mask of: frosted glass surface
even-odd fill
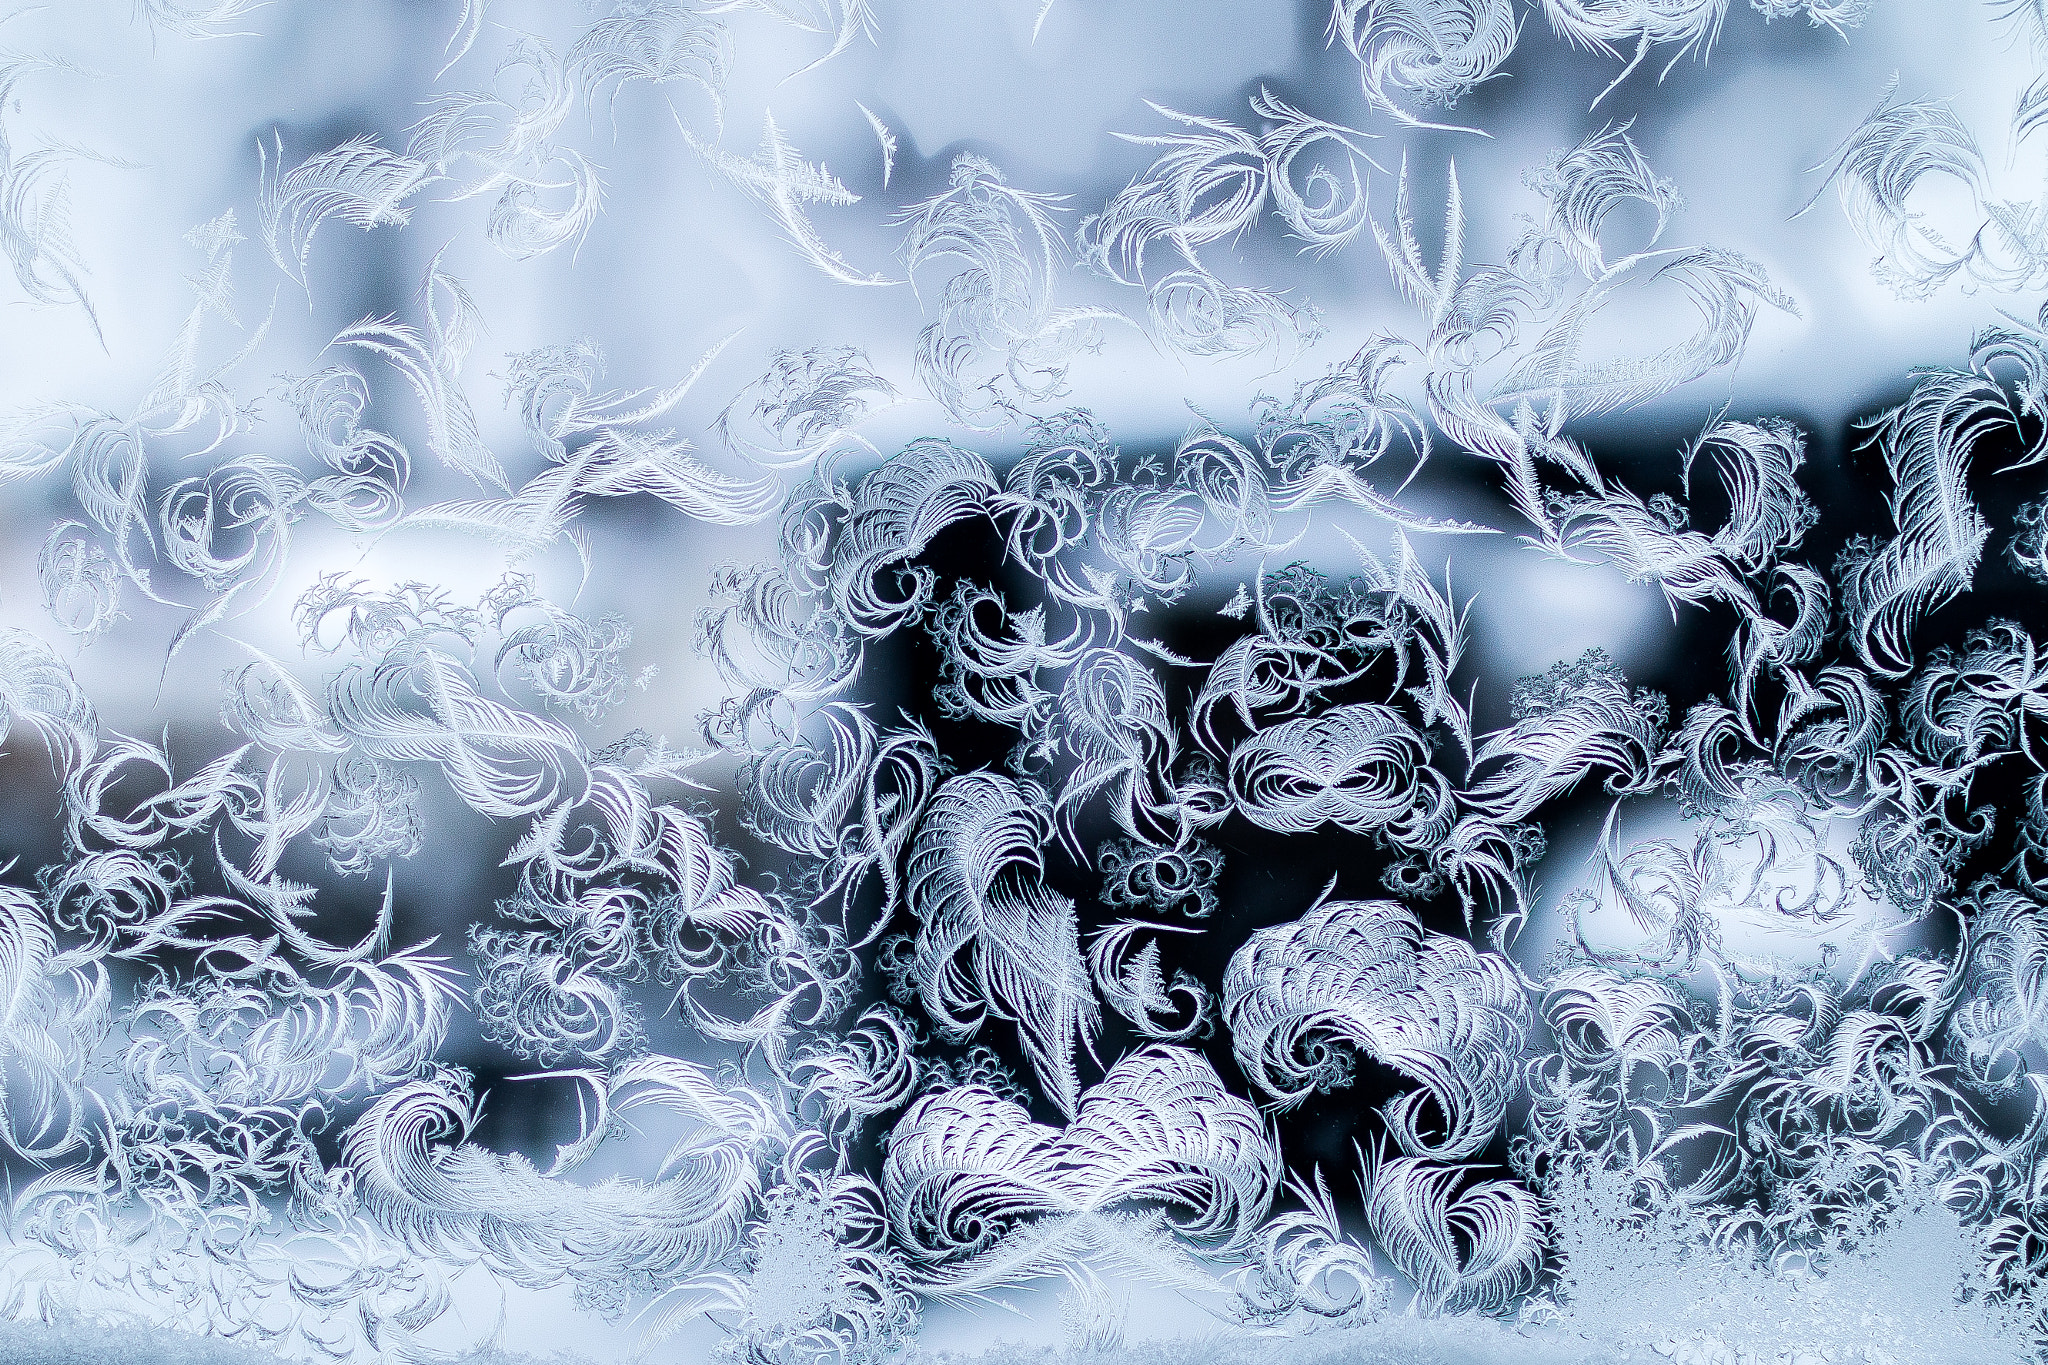
[[[2048,9],[2030,0],[64,0],[0,17],[0,1361],[381,1362],[1518,1362],[1845,1365],[2042,1360],[2048,1343],[2048,476]]]

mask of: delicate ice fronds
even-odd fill
[[[1184,971],[1177,971],[1169,987],[1160,964],[1161,940],[1155,937],[1133,952],[1130,947],[1138,934],[1148,931],[1188,934],[1197,930],[1126,920],[1102,930],[1089,947],[1090,974],[1105,1001],[1145,1038],[1178,1043],[1207,1030],[1208,989]],[[1159,1014],[1171,1019],[1185,1008],[1187,1021],[1174,1028],[1152,1017]],[[1185,1004],[1176,1004],[1176,997],[1183,997]]]
[[[1039,682],[1039,673],[1069,668],[1088,651],[1086,635],[1078,628],[1063,640],[1048,639],[1044,608],[1012,613],[1000,594],[961,582],[951,599],[939,605],[926,626],[941,650],[942,682],[933,695],[942,713],[954,717],[974,717],[1010,726],[1029,736],[1047,735],[1060,696]]]
[[[1239,1064],[1258,1087],[1286,1106],[1351,1081],[1354,1048],[1423,1086],[1390,1102],[1383,1111],[1389,1130],[1404,1152],[1447,1160],[1468,1159],[1483,1148],[1506,1116],[1529,1012],[1514,970],[1505,959],[1422,929],[1411,912],[1392,902],[1329,901],[1294,922],[1255,932],[1232,957],[1223,985],[1223,1014]]]
[[[1188,1255],[1182,1239],[1225,1249],[1245,1244],[1264,1216],[1280,1180],[1279,1153],[1254,1107],[1226,1091],[1206,1059],[1184,1048],[1154,1044],[1119,1061],[1085,1095],[1064,1130],[1033,1123],[1024,1108],[979,1087],[949,1090],[920,1099],[895,1126],[882,1181],[895,1237],[919,1264],[919,1278],[928,1290],[949,1296],[981,1293],[998,1286],[1094,1263],[1193,1289],[1211,1282]],[[1164,1205],[1165,1214],[1118,1211],[1127,1206]]]
[[[1551,420],[1616,411],[1644,403],[1739,359],[1762,302],[1793,312],[1791,300],[1773,288],[1762,268],[1754,262],[1719,248],[1695,248],[1673,255],[1638,254],[1607,268],[1590,289],[1576,297],[1529,346],[1525,355],[1488,398],[1491,404],[1548,403],[1563,411]],[[1699,316],[1691,334],[1655,353],[1604,362],[1588,362],[1580,354],[1589,322],[1614,293],[1627,284],[1676,286]]]
[[[1312,305],[1294,303],[1278,291],[1227,284],[1201,269],[1180,269],[1158,279],[1147,292],[1148,313],[1155,333],[1168,348],[1191,357],[1243,356],[1268,351],[1290,358],[1325,334],[1320,314]]]
[[[0,743],[22,728],[35,734],[47,751],[52,768],[64,777],[93,755],[98,745],[98,722],[94,708],[69,667],[44,641],[22,630],[9,629],[0,633]]]
[[[304,286],[315,234],[323,223],[334,219],[368,230],[380,227],[402,227],[410,221],[411,209],[403,204],[435,178],[427,162],[385,150],[371,135],[350,139],[329,151],[312,156],[290,170],[285,170],[280,134],[268,151],[258,142],[259,159],[263,168],[263,186],[259,204],[259,229],[275,263],[289,277]]]
[[[1276,726],[1237,746],[1230,757],[1230,790],[1239,810],[1256,825],[1286,833],[1307,833],[1327,821],[1358,833],[1376,834],[1405,850],[1430,850],[1443,841],[1456,814],[1449,781],[1432,767],[1429,743],[1392,707],[1360,703]]]
[[[569,50],[564,65],[592,103],[602,94],[614,108],[627,86],[640,82],[658,86],[680,81],[699,86],[710,98],[722,117],[724,92],[733,58],[730,36],[724,26],[707,13],[671,0],[649,0],[624,7],[592,24]]]
[[[1430,1313],[1466,1310],[1499,1313],[1535,1284],[1544,1256],[1544,1221],[1535,1195],[1514,1181],[1494,1179],[1467,1183],[1467,1168],[1439,1165],[1416,1155],[1371,1160],[1366,1164],[1367,1216],[1375,1240],[1416,1288],[1415,1308]]]
[[[829,1132],[842,1125],[857,1126],[863,1121],[902,1108],[916,1092],[923,1068],[915,1051],[915,1024],[889,1005],[870,1007],[846,1034],[829,1047],[816,1049],[794,1063],[793,1072],[804,1077],[804,1102],[814,1101],[823,1106]]]
[[[929,732],[918,726],[879,734],[863,712],[843,705],[820,709],[813,723],[824,731],[823,742],[804,736],[770,747],[746,764],[741,817],[757,836],[786,850],[818,860],[819,901],[836,896],[849,908],[870,872],[879,877],[885,896],[883,911],[867,934],[849,936],[862,946],[880,933],[903,895],[902,859],[920,817],[948,767]]]
[[[1043,793],[1007,777],[978,771],[947,780],[934,795],[911,847],[906,882],[908,904],[920,922],[913,978],[927,1010],[945,1034],[962,1040],[975,1034],[987,1014],[1017,1021],[1023,1046],[1039,1079],[1064,1111],[1073,1115],[1080,1089],[1073,1056],[1077,1044],[1092,1045],[1100,1014],[1082,957],[1073,903],[1042,885],[1042,854],[1054,823]]]
[[[79,523],[66,521],[53,528],[38,555],[38,573],[45,609],[62,627],[89,643],[123,617],[119,604],[123,574],[101,545],[86,537]]]
[[[1628,1085],[1635,1081],[1638,1068],[1680,1069],[1685,1065],[1699,1027],[1679,990],[1657,979],[1627,976],[1609,967],[1570,967],[1556,973],[1546,984],[1543,1003],[1544,1021],[1555,1039],[1561,1058],[1575,1068]],[[1536,1126],[1547,1135],[1557,1124],[1560,1139],[1572,1136],[1571,1119],[1562,1105],[1551,1107],[1547,1084],[1538,1077]]]
[[[640,493],[650,494],[698,520],[728,525],[746,524],[772,515],[780,503],[780,486],[773,478],[743,479],[713,470],[688,454],[692,443],[667,430],[635,431],[621,427],[608,427],[572,463],[569,485],[579,473],[583,480],[578,492],[596,497],[620,497]]]
[[[803,161],[770,114],[765,115],[761,149],[753,159],[737,158],[686,133],[686,138],[719,172],[768,206],[791,244],[827,277],[849,285],[886,285],[898,282],[874,273],[862,275],[837,252],[828,247],[808,218],[806,205],[848,206],[860,200],[822,166]]]
[[[1302,1208],[1274,1213],[1261,1229],[1258,1249],[1240,1282],[1238,1314],[1249,1323],[1262,1327],[1292,1325],[1298,1314],[1308,1314],[1298,1330],[1307,1331],[1374,1320],[1386,1309],[1389,1286],[1366,1248],[1343,1233],[1335,1201],[1318,1166],[1312,1183],[1290,1174],[1285,1189]]]
[[[1426,367],[1423,383],[1431,419],[1455,443],[1502,466],[1515,508],[1545,533],[1554,533],[1538,467],[1551,464],[1598,493],[1604,482],[1585,452],[1564,433],[1569,421],[1644,403],[1740,359],[1762,303],[1797,312],[1756,263],[1724,249],[1658,247],[1678,195],[1650,170],[1624,129],[1608,128],[1591,135],[1529,176],[1529,185],[1548,200],[1547,222],[1531,229],[1502,265],[1466,267],[1464,199],[1454,166],[1449,173],[1441,251],[1431,265],[1418,242],[1406,163],[1398,183],[1392,226],[1373,221],[1373,232],[1398,288],[1421,308],[1430,335],[1416,346]],[[1615,358],[1592,359],[1595,339],[1614,329],[1609,310],[1677,292],[1697,316],[1683,337],[1655,350],[1630,340]],[[1658,220],[1641,241],[1621,239],[1615,210],[1633,201],[1650,208]]]
[[[1683,202],[1675,186],[1655,174],[1627,134],[1629,124],[1595,133],[1570,150],[1557,154],[1542,169],[1529,173],[1529,183],[1550,201],[1549,231],[1585,275],[1597,279],[1611,270],[1601,238],[1610,215],[1633,200],[1655,213],[1657,223],[1645,241],[1624,257],[1656,247],[1672,214]]]
[[[875,114],[864,105],[856,101],[856,105],[873,130],[882,154],[882,186],[887,189],[898,150],[898,141],[892,130]]]
[[[336,764],[316,841],[327,850],[330,867],[339,875],[365,875],[380,861],[410,858],[422,848],[424,832],[418,784],[405,773],[358,754]]]
[[[644,1046],[642,1031],[627,1004],[604,974],[556,949],[546,934],[509,934],[472,925],[469,944],[479,976],[473,994],[474,1009],[484,1036],[522,1059],[553,1067],[566,1060],[601,1063]]]
[[[1367,342],[1349,360],[1332,365],[1323,375],[1300,383],[1288,403],[1262,396],[1258,401],[1257,439],[1269,462],[1286,481],[1273,490],[1295,508],[1314,496],[1350,496],[1397,521],[1419,521],[1388,499],[1358,485],[1367,470],[1390,456],[1412,460],[1402,486],[1419,474],[1431,452],[1430,430],[1420,414],[1392,391],[1394,368],[1403,361],[1398,341],[1382,335]],[[1430,521],[1429,529],[1448,529],[1456,523]]]
[[[324,1107],[354,1099],[426,1074],[443,1042],[458,992],[445,962],[410,949],[376,962],[355,961],[326,972],[333,980],[319,985],[280,965],[253,978],[270,990],[209,980],[181,990],[162,985],[142,997],[135,1012],[137,1029],[123,1059],[139,1106],[166,1114],[189,1108],[247,1131],[241,1178],[251,1182],[276,1181],[304,1156],[293,1144],[288,1114],[313,1124]],[[145,1119],[131,1141],[176,1143],[176,1131]]]
[[[1599,494],[1550,496],[1556,548],[1569,555],[1587,549],[1597,550],[1635,581],[1655,581],[1674,602],[1720,600],[1738,608],[1753,625],[1757,650],[1789,648],[1782,628],[1764,618],[1757,577],[1774,566],[1818,521],[1820,515],[1795,478],[1804,458],[1803,437],[1787,422],[1754,423],[1717,422],[1683,452],[1688,495],[1700,453],[1710,452],[1729,504],[1728,522],[1710,536],[1686,528],[1687,509],[1665,494],[1645,499],[1617,486]],[[1792,584],[1801,583],[1801,565],[1781,568]],[[1755,680],[1746,672],[1743,687]]]
[[[77,303],[95,334],[104,343],[99,317],[84,288],[85,267],[72,240],[66,167],[79,155],[76,149],[54,144],[32,149],[19,148],[11,131],[0,125],[0,250],[8,259],[17,283],[30,299],[43,304]],[[65,68],[66,64],[51,59],[10,55],[0,56],[0,102],[19,112],[18,82],[33,71]],[[222,0],[222,10],[238,10],[244,0]]]
[[[1730,505],[1728,521],[1713,536],[1718,549],[1743,571],[1754,575],[1793,549],[1821,518],[1818,510],[1798,484],[1797,474],[1805,460],[1804,437],[1790,422],[1768,418],[1758,423],[1718,421],[1686,450],[1684,464],[1689,494],[1693,468],[1702,452],[1711,453]]]
[[[1971,769],[2008,755],[2024,755],[2037,769],[2043,765],[2035,750],[2035,728],[2048,711],[2048,675],[2033,637],[2011,621],[1993,621],[1987,628],[1971,633],[1961,650],[1943,646],[1927,656],[1908,687],[1900,710],[1907,741],[1915,752],[1966,782]]]
[[[409,149],[447,180],[460,163],[475,161],[481,173],[454,192],[458,200],[496,194],[485,233],[502,252],[521,260],[583,241],[600,211],[601,189],[596,172],[577,151],[551,140],[571,110],[571,78],[558,57],[543,44],[522,43],[499,71],[526,69],[531,73],[515,102],[486,91],[443,95],[434,102],[432,111],[415,126]],[[566,195],[566,201],[550,206],[543,195]],[[497,140],[492,142],[493,124],[503,125]]]
[[[2048,1042],[2048,932],[2039,903],[2017,891],[1985,888],[1975,896],[1969,993],[1959,1005],[1950,1047],[1970,1072],[1997,1087],[2015,1084],[2031,1071],[2024,1058],[2026,1050]]]
[[[804,465],[848,438],[871,412],[900,398],[896,387],[874,370],[864,352],[851,347],[776,352],[768,369],[730,402],[717,418],[717,429],[726,443],[753,461],[777,468]]]
[[[1987,173],[1976,139],[1947,104],[1929,101],[1894,103],[1890,87],[1875,111],[1849,136],[1831,169],[1846,216],[1854,229],[1875,254],[1872,270],[1903,297],[1926,297],[1960,272],[1969,272],[1982,249],[1982,237],[1965,244],[1950,243],[1908,207],[1908,199],[1931,178],[1945,178],[1957,185],[1980,210],[1988,190]]]
[[[310,375],[285,380],[280,395],[297,413],[308,451],[339,474],[373,476],[401,489],[410,475],[410,458],[402,443],[390,436],[361,424],[371,405],[368,386],[360,374],[344,366],[335,366]]]
[[[1554,496],[1551,505],[1556,546],[1570,558],[1591,550],[1621,569],[1631,582],[1655,582],[1673,602],[1683,601],[1700,604],[1716,600],[1747,609],[1752,616],[1761,613],[1744,582],[1707,536],[1684,528],[1685,510],[1664,494],[1645,500],[1626,489],[1612,488],[1605,495]]]
[[[1878,106],[1848,138],[1829,169],[1851,226],[1873,251],[1872,272],[1903,299],[1927,298],[1953,279],[2006,292],[2037,288],[2048,275],[2048,229],[2044,229],[2042,201],[2009,200],[1996,195],[1995,178],[1972,132],[1948,104],[1934,101],[1897,102],[1890,86]],[[2038,81],[2021,94],[2014,109],[2011,140],[2015,147],[2039,127],[2042,90]],[[1939,221],[1954,221],[1962,233],[1942,231]]]
[[[1174,348],[1192,355],[1242,354],[1287,343],[1304,344],[1320,333],[1312,312],[1288,303],[1274,291],[1227,284],[1213,275],[1200,258],[1199,247],[1244,235],[1271,209],[1310,255],[1336,250],[1356,237],[1368,223],[1366,174],[1358,168],[1362,140],[1370,135],[1314,118],[1261,88],[1251,100],[1253,112],[1266,126],[1257,135],[1226,121],[1185,114],[1151,103],[1153,111],[1193,131],[1159,136],[1119,134],[1126,141],[1162,149],[1151,167],[1081,226],[1078,236],[1084,255],[1097,270],[1120,283],[1145,284],[1147,251],[1164,243],[1186,264],[1151,282],[1147,302],[1158,334]],[[1297,160],[1319,146],[1346,158],[1342,172],[1316,161],[1297,177]]]
[[[293,608],[302,647],[330,654],[346,647],[378,660],[403,647],[428,643],[440,636],[473,647],[483,635],[483,618],[476,609],[455,603],[445,591],[418,581],[403,582],[387,592],[373,592],[360,580],[348,580],[339,572],[324,575],[305,591]]]
[[[761,1097],[719,1086],[693,1065],[656,1054],[623,1066],[598,1082],[603,1112],[654,1103],[683,1117],[692,1127],[665,1163],[675,1173],[651,1182],[615,1179],[587,1187],[538,1173],[524,1158],[499,1155],[458,1139],[476,1120],[467,1077],[444,1070],[383,1094],[348,1132],[342,1156],[364,1210],[412,1248],[481,1259],[513,1282],[540,1288],[573,1278],[591,1294],[619,1294],[634,1277],[669,1283],[710,1266],[734,1248],[761,1190],[760,1160],[787,1138]]]
[[[329,710],[336,728],[366,755],[392,762],[431,761],[437,763],[458,795],[477,811],[500,818],[539,812],[565,797],[580,797],[588,776],[581,748],[573,734],[554,722],[506,706],[481,695],[472,674],[460,661],[427,646],[408,648],[375,665],[354,664],[335,677],[329,693]]]
[[[84,1080],[88,1060],[112,1026],[111,984],[103,964],[58,953],[55,934],[36,898],[14,887],[0,888],[0,1048],[9,1081],[6,1107],[0,1111],[0,1140],[17,1155],[40,1162],[63,1157],[82,1142],[92,1103]]]
[[[510,355],[506,379],[506,403],[517,407],[522,422],[544,455],[558,465],[567,464],[578,474],[591,457],[586,449],[580,461],[571,461],[570,442],[595,434],[601,437],[620,429],[629,429],[667,414],[679,404],[730,342],[730,336],[707,350],[680,380],[664,389],[596,390],[607,369],[603,351],[588,339]],[[574,491],[574,473],[554,474],[555,483],[565,485],[563,496]]]
[[[1200,269],[1196,248],[1244,234],[1271,206],[1311,253],[1330,250],[1351,240],[1367,223],[1364,181],[1355,163],[1365,134],[1311,117],[1262,90],[1252,99],[1253,112],[1271,126],[1258,136],[1225,121],[1184,114],[1153,104],[1154,112],[1193,131],[1166,135],[1118,134],[1124,141],[1162,149],[1151,167],[1081,227],[1080,240],[1091,262],[1110,277],[1130,284],[1143,281],[1147,249],[1161,242],[1175,249],[1190,266]],[[1295,159],[1321,142],[1347,154],[1348,180],[1319,165],[1307,173],[1312,200],[1291,179]]]
[[[1512,724],[1484,738],[1474,755],[1475,778],[1466,791],[1472,804],[1503,822],[1518,822],[1589,774],[1604,768],[1611,773],[1604,785],[1611,794],[1643,789],[1653,778],[1669,708],[1662,695],[1643,689],[1631,690],[1624,675],[1596,648],[1572,663],[1558,663],[1546,674],[1525,679],[1514,689]]]
[[[264,7],[264,0],[176,0],[137,0],[135,8],[142,21],[153,29],[159,27],[193,38],[251,36],[245,32],[239,34],[218,29],[219,25],[238,22]],[[476,0],[480,9],[482,0]]]
[[[1177,734],[1169,715],[1164,690],[1148,666],[1123,654],[1101,648],[1084,653],[1068,672],[1058,700],[1055,725],[1075,763],[1053,801],[1070,841],[1081,807],[1099,793],[1109,797],[1112,818],[1126,835],[1147,844],[1184,846],[1193,827],[1209,822],[1203,810],[1190,810],[1176,787],[1173,770],[1179,753]]]
[[[923,615],[936,581],[930,569],[911,563],[947,525],[987,511],[1000,489],[985,458],[943,440],[923,439],[914,442],[862,480],[845,504],[823,563],[833,602],[846,625],[862,635],[879,636]]]
[[[916,369],[927,389],[957,420],[970,423],[998,408],[1050,399],[1064,392],[1066,369],[1077,354],[1098,345],[1098,322],[1118,315],[1099,308],[1053,306],[1054,277],[1063,260],[1053,219],[1062,198],[1013,189],[993,163],[964,153],[953,161],[949,189],[901,212],[898,219],[906,228],[902,250],[912,284],[932,279],[934,265],[958,263],[942,290],[941,316],[919,334]]]
[[[1104,877],[1103,898],[1109,904],[1123,910],[1176,911],[1194,919],[1208,916],[1218,907],[1219,899],[1216,884],[1224,862],[1219,850],[1197,838],[1174,848],[1149,847],[1134,840],[1106,842],[1097,849]]]
[[[802,32],[830,36],[832,41],[831,49],[801,70],[808,71],[822,65],[847,49],[858,36],[874,37],[875,19],[869,0],[715,0],[704,8],[714,14],[753,8],[768,14]]]
[[[1256,605],[1261,632],[1234,641],[1213,663],[1191,709],[1190,730],[1204,748],[1221,753],[1215,718],[1226,699],[1245,728],[1258,729],[1267,719],[1307,711],[1324,691],[1343,687],[1370,669],[1377,657],[1391,656],[1399,686],[1417,666],[1423,677],[1407,694],[1420,704],[1424,724],[1448,723],[1462,749],[1470,747],[1462,705],[1446,689],[1463,647],[1463,619],[1421,571],[1405,543],[1395,571],[1368,556],[1373,583],[1357,580],[1338,588],[1299,564],[1263,577]],[[1308,818],[1308,828],[1323,818],[1342,818],[1350,803],[1340,790],[1322,794],[1293,782],[1315,764],[1330,763],[1334,780],[1351,761],[1365,761],[1357,776],[1379,763],[1399,768],[1428,762],[1427,744],[1397,708],[1368,703],[1279,728],[1252,741],[1232,769],[1248,779],[1262,774],[1281,783],[1265,795],[1242,789],[1264,813],[1255,820]],[[1415,773],[1417,798],[1432,787],[1434,773]],[[1304,802],[1316,809],[1285,817],[1281,809]],[[1425,811],[1410,832],[1418,835],[1430,825]]]
[[[438,256],[426,272],[419,297],[426,324],[422,328],[391,318],[366,318],[336,335],[334,344],[356,347],[386,361],[399,372],[417,396],[425,416],[429,447],[443,462],[478,481],[504,488],[508,485],[500,463],[483,442],[473,409],[463,389],[461,371],[483,325],[475,302],[461,282],[442,268]]]
[[[832,694],[853,680],[863,658],[850,629],[828,610],[803,599],[789,577],[777,565],[765,564],[748,569],[725,565],[713,574],[712,603],[700,612],[696,626],[698,645],[728,684],[745,690],[737,702],[706,722],[706,734],[715,743],[741,743],[758,720],[786,733],[792,708]]]
[[[1543,0],[1543,9],[1554,30],[1574,45],[1616,56],[1633,39],[1634,51],[1627,66],[1595,101],[1595,106],[1641,64],[1653,46],[1675,45],[1678,49],[1664,68],[1666,72],[1683,57],[1696,51],[1703,56],[1712,48],[1729,7],[1729,0]]]
[[[2048,585],[2048,497],[2020,505],[2015,514],[2016,528],[2006,544],[2006,557],[2011,566],[2039,584]]]
[[[1827,27],[1841,33],[1860,26],[1876,8],[1876,0],[1751,0],[1751,7],[1769,19],[1793,17],[1804,13],[1812,27]]]
[[[1568,894],[1563,907],[1582,946],[1587,942],[1584,911],[1614,898],[1634,926],[1650,936],[1639,946],[1619,953],[1592,951],[1597,961],[1631,960],[1657,970],[1691,970],[1703,959],[1726,964],[1732,961],[1722,930],[1765,919],[1778,928],[1826,929],[1863,910],[1861,889],[1843,862],[1825,850],[1826,828],[1804,798],[1771,779],[1749,774],[1731,777],[1732,792],[1720,799],[1704,798],[1702,824],[1689,848],[1674,840],[1646,840],[1621,854],[1611,815],[1595,859],[1601,886]],[[1587,997],[1599,1000],[1600,1031],[1613,1035],[1617,1018],[1626,1019],[1629,1033],[1648,1024],[1662,1025],[1657,1012],[1678,1003],[1643,983],[1623,983],[1595,975],[1589,979],[1567,972],[1554,979],[1548,1004],[1555,1009]],[[1563,1049],[1579,1066],[1590,1064],[1568,1040]],[[1658,1065],[1675,1065],[1677,1054],[1663,1055],[1660,1043]]]
[[[487,16],[488,0],[463,0],[455,29],[451,33],[444,50],[445,62],[438,74],[443,74],[466,56],[475,43]]]
[[[1890,501],[1897,535],[1881,545],[1860,539],[1845,547],[1835,567],[1846,628],[1860,660],[1871,670],[1892,677],[1903,676],[1911,666],[1910,633],[1919,616],[1968,589],[1990,529],[1966,487],[1966,474],[1973,445],[2014,420],[2000,388],[1975,372],[1947,371],[1926,374],[1906,402],[1874,422],[1875,436],[1895,485]]]
[[[1475,87],[1493,76],[1513,51],[1520,29],[1512,4],[1502,0],[1334,0],[1328,34],[1332,42],[1341,39],[1359,63],[1367,97],[1402,122],[1421,122],[1396,102],[1388,87],[1408,92],[1422,105],[1453,106]]]

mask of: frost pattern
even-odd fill
[[[1868,0],[1335,0],[1310,30],[1341,83],[1282,71],[1120,103],[1101,165],[949,132],[883,67],[939,41],[931,18],[848,0],[421,4],[405,101],[236,122],[234,155],[116,223],[103,188],[150,169],[65,99],[146,50],[174,74],[243,43],[298,53],[312,102],[364,52],[289,48],[335,16],[298,2],[141,0],[115,21],[13,29],[0,69],[0,236],[33,350],[82,337],[58,393],[8,389],[0,420],[8,589],[0,632],[1,1345],[142,1333],[224,1359],[511,1362],[509,1315],[548,1300],[647,1351],[769,1365],[913,1359],[922,1321],[1057,1290],[1063,1359],[1130,1353],[1135,1289],[1196,1304],[1218,1360],[1506,1358],[1767,1362],[2048,1359],[2048,619],[2048,309],[2003,308],[1859,408],[1847,454],[1818,419],[1725,398],[1759,334],[1839,324],[1833,284],[1749,241],[1660,172],[1675,124],[1638,70],[1752,57],[1782,19],[1858,44],[1886,15]],[[2048,116],[2039,5],[1970,7],[2028,68],[1996,130],[1896,77],[1803,183],[1900,301],[2023,296],[2048,284],[2048,205],[2019,186]],[[1682,669],[1609,628],[1522,667],[1492,606],[1555,573],[1663,611]],[[1518,124],[1513,92],[1548,73],[1634,112]],[[169,282],[144,299],[94,276],[113,237],[145,245]],[[698,278],[663,275],[620,219],[654,212]],[[1101,16],[1028,5],[1029,62]],[[1514,181],[1499,150],[1557,143]]]

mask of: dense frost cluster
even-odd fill
[[[1195,1324],[1213,1360],[2022,1361],[2048,1354],[2048,196],[2048,9],[2027,0],[1320,0],[1304,8],[1021,0],[77,0],[0,17],[0,234],[9,311],[0,360],[0,1343],[162,1340],[202,1358],[433,1362],[565,1344],[590,1357],[853,1365],[1021,1335],[1069,1358],[1109,1357]]]

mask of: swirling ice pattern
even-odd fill
[[[1247,1360],[1323,1330],[1425,1352],[1512,1321],[1514,1349],[1736,1362],[2048,1359],[2048,618],[2047,200],[2039,198],[2048,8],[1957,1],[1943,35],[2004,51],[1997,118],[1915,69],[1871,86],[1855,54],[1908,30],[1882,0],[1335,0],[1291,63],[1215,80],[1177,36],[1101,54],[1102,7],[1024,3],[1000,74],[968,96],[936,7],[849,0],[444,0],[407,6],[84,1],[0,16],[0,224],[22,341],[0,405],[0,741],[0,1161],[9,1176],[0,1323],[143,1322],[301,1360],[458,1360],[566,1312],[628,1344],[768,1365],[891,1360],[940,1320],[1062,1285],[1067,1352],[1114,1351],[1139,1288],[1180,1294]],[[1845,100],[1814,147],[1745,146],[1744,183],[1805,196],[1796,231],[1734,200],[1689,206],[1673,169],[1722,105],[1785,83],[1803,28],[1825,30]],[[1516,622],[1546,580],[1641,592],[1671,622],[1665,660],[1618,625],[1519,667]],[[1114,121],[1089,154],[933,130],[932,101],[977,104],[1014,76],[1046,119],[1071,106]],[[1773,412],[1747,377],[1817,334],[1859,393],[1844,425],[1814,392]],[[1975,333],[1921,335],[1917,369],[1853,370],[1888,295],[1898,308],[1983,306]],[[250,52],[303,88],[260,89],[227,157],[153,140],[183,119],[200,149]],[[1292,16],[1243,12],[1233,46],[1292,36]],[[1586,106],[1553,118],[1523,94],[1553,82]]]

